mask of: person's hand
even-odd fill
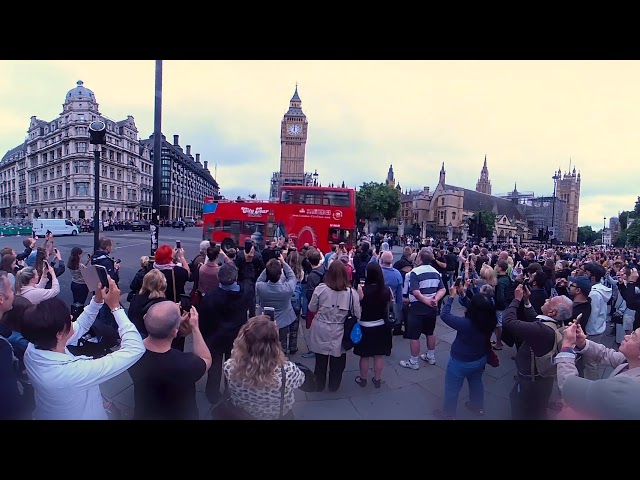
[[[30,248],[33,249],[37,243],[38,237],[36,236],[30,240]]]
[[[189,312],[185,312],[188,316],[188,322],[192,330],[200,329],[199,328],[199,315],[195,307],[191,305],[191,308]]]
[[[637,268],[632,268],[630,274],[628,278],[629,282],[635,282],[638,280],[639,276]]]
[[[570,348],[574,348],[576,345],[576,333],[578,324],[572,323],[568,326],[567,326],[563,333],[562,346],[563,348],[567,347]]]
[[[583,349],[586,345],[587,337],[582,328],[581,324],[577,322],[576,323],[576,344],[575,344],[578,349]]]
[[[121,293],[118,287],[113,279],[108,275],[109,284],[108,289],[108,293],[106,288],[102,288],[102,295],[104,302],[108,305],[111,310],[120,306],[120,299]]]
[[[518,300],[518,301],[522,301],[522,300],[524,296],[523,285],[521,284],[519,284],[516,288],[514,292],[514,298]]]
[[[94,296],[93,298],[96,303],[103,303],[104,300],[102,294],[102,285],[100,282],[97,284],[97,288],[95,292],[94,291]]]
[[[283,263],[284,265],[285,261],[283,254],[281,253],[278,258],[278,259],[282,265]]]
[[[522,285],[523,289],[523,299],[525,304],[529,304],[530,302],[530,296],[531,292],[529,287],[526,285]]]
[[[438,302],[435,298],[435,296],[432,296],[428,298],[426,304],[432,307],[433,308],[437,308]]]
[[[61,255],[59,251],[56,251],[55,254],[56,259],[59,261],[63,260],[62,259]]]
[[[449,292],[450,297],[455,298],[455,296],[459,293],[458,290],[459,287],[454,285],[450,287]]]
[[[114,262],[114,270],[118,271],[120,268],[120,262]]]

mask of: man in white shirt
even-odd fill
[[[602,278],[605,276],[606,272],[605,268],[594,262],[589,262],[585,264],[584,269],[589,277],[592,284],[592,287],[588,297],[591,299],[591,314],[587,322],[585,331],[587,338],[593,342],[601,343],[602,336],[606,328],[608,313],[608,302],[612,295],[612,289],[601,283]],[[596,380],[600,378],[598,362],[593,359],[584,358],[584,377],[591,380]]]
[[[107,420],[99,385],[123,372],[141,358],[145,351],[142,339],[136,328],[130,321],[120,305],[120,291],[113,279],[109,278],[109,287],[96,290],[95,295],[76,322],[72,323],[68,306],[58,298],[49,299],[27,309],[23,315],[22,334],[30,342],[24,356],[25,367],[34,388],[36,405],[35,415],[37,419]],[[73,356],[66,347],[75,344],[81,336],[85,334],[93,324],[103,304],[108,306],[117,321],[121,344],[117,351],[96,359],[85,356]]]

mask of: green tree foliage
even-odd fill
[[[477,213],[481,224],[481,230],[486,233],[484,236],[488,237],[492,236],[495,228],[496,214],[488,211],[483,210]]]
[[[383,218],[388,221],[397,217],[401,206],[401,192],[395,188],[381,183],[373,182],[364,183],[356,193],[356,214],[359,219],[374,221]]]
[[[629,227],[625,230],[626,236],[626,241],[628,245],[633,246],[640,246],[640,217],[637,217]],[[635,207],[638,208],[638,202]]]
[[[619,217],[620,227],[622,231],[626,230],[629,216],[628,218],[630,212],[626,211],[624,211],[620,213]]]
[[[584,226],[582,227],[578,227],[577,242],[580,243],[585,243],[588,245],[592,244],[595,241],[601,238],[602,231],[599,233],[594,231],[591,226]]]
[[[629,215],[632,217],[638,219],[636,218],[640,218],[640,196],[638,196],[638,198],[635,204],[633,215]]]

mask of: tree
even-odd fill
[[[477,213],[481,225],[480,228],[484,234],[480,236],[488,237],[492,236],[495,228],[496,214],[488,211],[483,210]]]
[[[359,219],[363,219],[371,221],[379,219],[381,217],[388,221],[397,217],[399,211],[401,206],[401,192],[395,188],[381,183],[373,182],[364,183],[356,193],[356,214]]]
[[[638,198],[635,204],[634,208],[633,215],[630,215],[631,217],[636,218],[640,218],[640,196],[638,196]]]
[[[592,244],[597,239],[601,238],[601,233],[595,232],[591,226],[584,226],[582,227],[578,227],[577,242],[580,243]]]
[[[628,217],[630,212],[626,211],[624,211],[620,213],[619,218],[620,225],[621,231],[622,231],[626,230],[628,221]]]
[[[640,218],[636,218],[634,221],[625,231],[627,239],[627,244],[631,246],[640,246]],[[636,207],[639,206],[637,202]]]

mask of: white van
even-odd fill
[[[54,236],[67,235],[78,235],[78,228],[70,220],[60,219],[39,219],[34,221],[33,222],[33,229],[36,235],[42,237],[46,234],[48,229]]]

